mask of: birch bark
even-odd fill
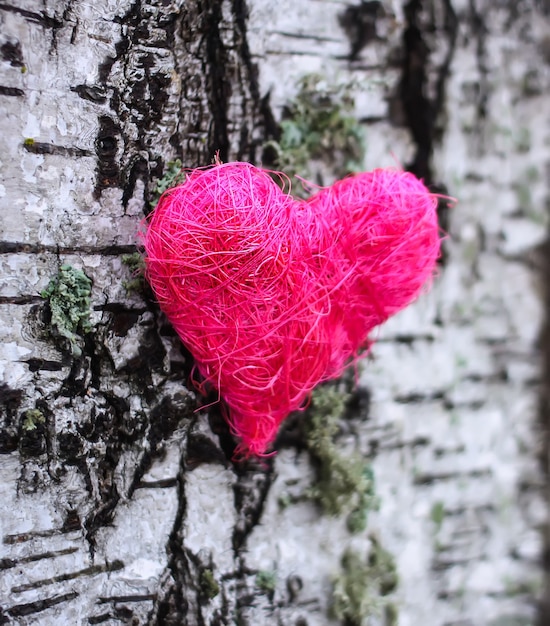
[[[341,558],[348,547],[365,560],[377,541],[395,558],[400,583],[388,598],[366,587],[364,600],[373,603],[363,619],[348,617],[347,624],[391,624],[397,610],[401,626],[545,624],[545,531],[548,521],[544,463],[548,417],[542,335],[546,304],[540,278],[546,251],[550,141],[547,114],[550,77],[550,22],[546,3],[425,0],[347,3],[331,0],[109,0],[19,0],[0,4],[0,274],[0,590],[1,624],[279,624],[298,626],[338,623],[329,616],[335,579],[343,576]],[[286,104],[296,96],[300,78],[314,71],[330,84],[354,82],[355,115],[367,132],[366,169],[400,162],[461,202],[446,218],[446,259],[431,293],[382,329],[371,359],[364,363],[337,442],[346,455],[358,450],[374,467],[380,508],[370,514],[367,532],[351,536],[343,519],[323,515],[304,495],[315,478],[309,456],[288,432],[273,463],[231,464],[232,440],[216,412],[197,411],[203,401],[186,385],[193,364],[147,292],[127,289],[134,276],[124,257],[136,251],[138,225],[169,162],[179,157],[186,167],[208,164],[218,150],[222,160],[261,160],[263,142],[274,137]],[[65,265],[82,270],[92,281],[89,331],[78,332],[80,355],[56,332],[42,291]]]

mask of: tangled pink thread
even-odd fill
[[[240,451],[246,455],[263,455],[275,438],[280,425],[290,412],[302,408],[314,386],[337,376],[369,344],[369,332],[412,301],[433,274],[440,247],[435,198],[413,174],[387,168],[346,178],[303,202],[282,191],[267,171],[246,163],[227,163],[191,172],[184,183],[166,192],[150,217],[144,237],[147,277],[164,312],[193,356],[204,381],[219,391],[228,408],[228,419],[234,434],[240,439]]]

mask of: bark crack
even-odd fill
[[[432,23],[427,26],[422,24],[425,8],[422,0],[410,0],[404,7],[405,16],[407,25],[404,31],[404,58],[403,71],[400,88],[400,94],[408,127],[416,146],[416,152],[412,162],[406,168],[430,185],[435,183],[431,163],[434,144],[441,138],[445,99],[445,87],[455,48],[458,29],[458,20],[450,0],[439,0],[443,9],[443,20],[441,25]],[[430,46],[426,40],[425,31],[435,31],[437,37],[444,39],[447,50],[441,63],[435,72],[435,83],[430,95],[429,90],[429,78],[434,72],[430,72]]]

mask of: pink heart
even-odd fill
[[[378,170],[346,178],[322,190],[306,201],[298,201],[282,191],[266,171],[246,163],[228,163],[192,172],[184,183],[164,194],[149,221],[144,240],[148,278],[161,307],[194,357],[205,382],[217,389],[229,409],[228,419],[234,433],[241,439],[240,450],[246,454],[262,455],[275,438],[279,426],[290,412],[302,407],[315,385],[337,376],[368,344],[369,332],[412,301],[433,274],[440,247],[435,198],[414,175],[396,170]]]

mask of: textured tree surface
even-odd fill
[[[0,623],[30,624],[349,625],[503,626],[545,624],[545,569],[549,545],[546,495],[549,353],[545,328],[548,188],[549,167],[550,9],[544,1],[423,0],[347,3],[334,0],[19,0],[0,3],[0,265]],[[281,138],[278,124],[298,92],[300,79],[317,72],[327,85],[352,84],[354,115],[366,133],[365,169],[401,162],[437,190],[460,199],[457,207],[440,215],[449,237],[434,289],[380,330],[372,354],[334,389],[341,397],[338,423],[325,449],[351,459],[360,454],[374,474],[376,487],[366,529],[351,534],[344,515],[323,511],[323,454],[307,443],[306,415],[293,418],[281,435],[276,458],[233,464],[234,441],[211,398],[201,398],[187,385],[193,364],[134,270],[139,224],[155,197],[155,185],[176,157],[187,167],[209,164],[217,151],[222,160],[261,161],[265,142]],[[71,332],[56,323],[65,304],[82,308]],[[54,301],[55,276],[70,276],[72,288]],[[360,582],[357,603],[346,585],[352,575]],[[381,565],[394,560],[399,580]]]

